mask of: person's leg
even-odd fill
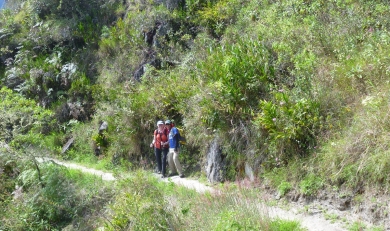
[[[180,177],[184,177],[183,170],[182,172],[182,167],[179,160],[179,150],[177,150],[177,151],[173,153],[173,160],[177,170],[180,176]]]
[[[166,165],[168,152],[168,148],[164,148],[162,151],[162,174],[165,178],[166,174]]]
[[[172,174],[174,174],[176,172],[175,165],[174,160],[173,162],[173,157],[174,149],[169,148],[171,149],[169,149],[168,158],[168,162],[171,173]]]
[[[162,166],[161,153],[162,152],[161,149],[159,149],[155,148],[155,154],[158,170],[158,171],[160,174],[162,170]]]

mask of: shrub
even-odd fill
[[[269,230],[272,231],[289,231],[287,230],[295,231],[306,230],[300,226],[299,222],[295,221],[289,221],[277,219],[275,220],[270,222],[270,225]]]
[[[215,47],[205,61],[200,61],[199,65],[201,68],[200,79],[204,79],[207,83],[207,89],[209,96],[205,95],[202,103],[204,104],[202,109],[204,116],[203,120],[206,125],[212,128],[220,128],[226,126],[228,122],[232,120],[236,123],[238,119],[246,120],[250,119],[255,107],[260,99],[267,96],[269,89],[269,78],[272,78],[272,67],[270,67],[268,61],[269,55],[268,51],[260,41],[242,37],[237,39],[237,42],[233,44],[226,44],[222,47]]]
[[[324,186],[324,180],[321,178],[311,173],[312,174],[307,175],[299,184],[300,192],[305,195],[308,196],[314,196],[315,193]]]
[[[82,217],[88,212],[90,217],[94,210],[99,212],[107,200],[103,197],[108,197],[109,191],[104,187],[101,179],[97,180],[94,176],[88,177],[74,171],[69,171],[66,169],[50,163],[34,165],[30,158],[23,156],[18,164],[21,172],[17,179],[18,185],[23,187],[23,190],[17,199],[10,203],[4,205],[6,213],[1,213],[2,223],[0,227],[6,230],[51,230],[63,228],[73,221],[75,226],[91,229],[96,224],[96,220],[92,221],[88,221],[88,216]]]
[[[319,112],[319,104],[313,100],[304,98],[294,101],[288,92],[284,92],[281,90],[274,93],[273,101],[262,100],[260,104],[261,111],[254,122],[260,129],[264,129],[268,132],[269,154],[280,160],[280,164],[287,163],[289,159],[296,155],[300,156],[304,156],[316,146],[317,139],[317,135],[320,131],[321,125],[323,123],[321,115]],[[276,149],[278,154],[274,153]]]
[[[284,182],[280,183],[278,187],[277,186],[278,191],[281,196],[285,195],[286,193],[292,189],[292,185],[289,182],[283,181]]]
[[[131,185],[133,186],[130,188],[125,188],[115,199],[115,201],[112,205],[113,217],[106,223],[105,227],[108,230],[166,230],[170,228],[170,222],[171,216],[166,209],[166,203],[162,192],[156,187],[156,183],[147,178],[147,176],[138,171],[135,176],[122,182],[122,184]]]
[[[209,33],[218,38],[222,36],[227,26],[234,23],[236,19],[236,16],[239,11],[236,5],[245,4],[241,1],[230,1],[224,0],[222,1],[209,1],[207,5],[205,3],[203,7],[199,7],[194,7],[194,4],[189,4],[190,12],[194,8],[198,8],[196,20],[198,24],[206,28]]]
[[[228,211],[224,210],[226,211],[221,211],[219,217],[218,217],[215,225],[210,229],[213,230],[219,231],[230,230],[234,231],[243,230],[258,230],[261,228],[256,225],[258,224],[251,223],[249,219],[247,220],[244,218],[239,218],[237,213],[233,211]]]
[[[0,91],[0,107],[3,111],[1,114],[0,125],[0,133],[3,138],[8,142],[20,136],[29,134],[40,134],[38,133],[47,134],[55,125],[55,121],[52,114],[49,110],[45,110],[37,105],[33,100],[26,99],[6,88],[2,88]]]

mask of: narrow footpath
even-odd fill
[[[285,220],[292,220],[300,222],[303,227],[310,231],[345,231],[348,230],[342,226],[344,225],[337,222],[332,223],[332,221],[328,220],[323,217],[322,213],[310,214],[300,212],[299,208],[293,205],[289,206],[288,210],[273,206],[268,206],[263,203],[260,206],[264,207],[264,209],[270,218],[274,219],[279,218]],[[105,172],[98,170],[85,167],[77,164],[60,161],[52,158],[44,157],[36,157],[37,162],[41,163],[46,162],[51,162],[73,169],[77,169],[83,172],[94,175],[99,176],[106,181],[112,181],[116,180],[112,173]],[[210,192],[211,193],[215,193],[216,191],[213,187],[207,186],[203,184],[196,180],[185,178],[180,178],[179,176],[175,176],[161,179],[159,174],[153,174],[164,182],[169,182],[171,181],[178,185],[182,185],[188,188],[193,189],[200,193]]]

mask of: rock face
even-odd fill
[[[218,138],[215,138],[213,142],[211,144],[209,148],[207,156],[207,160],[206,171],[208,180],[212,183],[223,182],[226,170],[226,160],[222,153],[222,151],[219,143],[218,142]]]
[[[62,149],[61,154],[63,154],[72,146],[74,141],[74,137],[72,137],[72,138],[68,140],[66,144],[64,145]]]
[[[250,181],[254,181],[255,179],[254,173],[252,168],[248,162],[246,162],[245,165],[245,173],[247,177],[248,177]]]
[[[99,134],[101,134],[108,129],[108,123],[105,121],[100,121],[99,125],[100,123],[99,130]]]

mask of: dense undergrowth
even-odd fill
[[[270,219],[265,208],[264,199],[254,191],[241,188],[226,186],[224,194],[216,194],[208,192],[204,194],[200,194],[193,190],[180,186],[179,187],[172,182],[166,183],[159,181],[153,176],[144,172],[137,172],[133,177],[121,181],[118,186],[121,190],[115,199],[115,203],[111,205],[111,217],[104,223],[106,230],[270,230],[274,231],[279,230],[304,230],[297,221],[273,220]]]
[[[61,158],[96,165],[100,168],[122,171],[153,167],[153,154],[149,146],[157,119],[171,119],[186,131],[187,141],[181,156],[188,174],[199,175],[211,144],[217,142],[228,166],[223,171],[224,181],[244,178],[247,163],[258,178],[262,178],[282,195],[293,189],[307,196],[315,196],[320,189],[346,189],[353,193],[361,193],[368,189],[387,194],[390,188],[390,161],[388,144],[389,82],[389,6],[387,1],[373,1],[351,0],[347,1],[301,0],[275,1],[266,0],[162,1],[89,1],[14,0],[8,3],[6,9],[0,11],[0,139],[9,146],[2,152],[0,170],[1,183],[0,200],[9,201],[16,184],[25,171],[33,171],[35,165],[19,163],[18,159],[28,159],[28,152],[49,152]],[[101,121],[107,121],[109,126],[103,135],[97,133]],[[75,138],[70,149],[63,153],[62,147],[70,138]],[[8,161],[10,149],[19,157]],[[49,222],[55,218],[56,214],[47,216],[43,220]],[[226,211],[226,217],[236,212]]]
[[[105,204],[107,204],[114,193],[114,187],[110,184],[96,177],[84,174],[79,171],[71,170],[56,164],[50,162],[45,164],[37,162],[35,158],[37,153],[30,151],[22,154],[23,155],[2,149],[0,152],[0,158],[4,161],[1,165],[3,171],[1,175],[0,187],[2,196],[0,205],[1,211],[0,215],[1,217],[0,230],[61,230],[65,227],[71,225],[72,230],[93,230],[99,226],[95,221],[101,218],[104,211]]]

